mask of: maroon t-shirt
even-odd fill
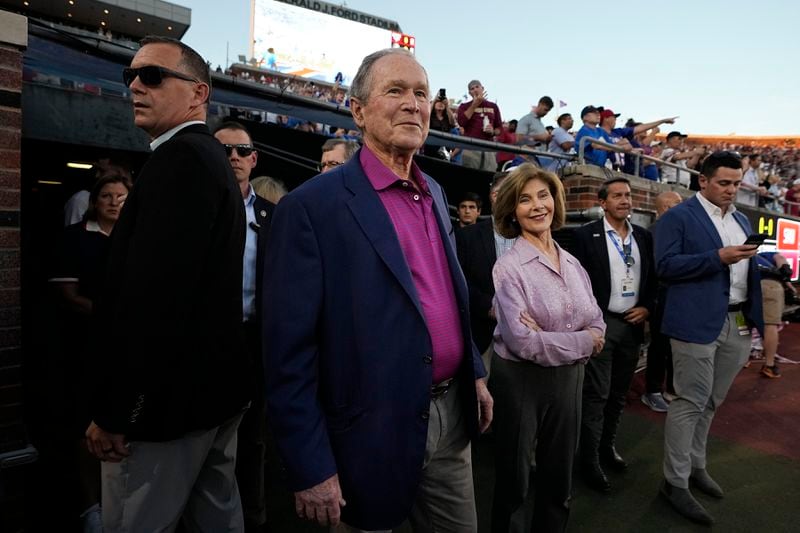
[[[464,135],[469,137],[487,140],[491,140],[493,136],[493,132],[488,134],[483,132],[483,117],[487,116],[494,129],[498,129],[502,127],[502,121],[499,108],[494,102],[484,101],[481,106],[475,109],[471,118],[467,119],[465,113],[471,103],[467,102],[461,104],[458,109],[458,122],[465,130]]]

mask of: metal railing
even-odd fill
[[[585,155],[586,145],[589,143],[600,146],[617,153],[622,153],[636,157],[634,164],[634,176],[639,176],[639,170],[642,159],[653,162],[659,165],[674,168],[678,171],[685,172],[691,175],[700,175],[698,171],[637,152],[631,152],[631,150],[623,148],[617,145],[586,136],[580,139],[578,149],[578,164],[585,164]]]

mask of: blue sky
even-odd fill
[[[755,3],[738,0],[675,0],[655,3],[618,0],[614,3],[580,0],[560,3],[523,1],[463,1],[457,2],[406,0],[398,2],[348,0],[347,7],[397,21],[405,32],[416,37],[418,59],[428,71],[432,92],[443,86],[451,97],[465,95],[468,80],[479,78],[493,101],[497,101],[504,119],[520,118],[545,94],[569,104],[560,112],[570,112],[577,118],[583,105],[602,105],[641,122],[679,115],[674,128],[690,134],[800,135],[800,67],[800,41],[797,37],[800,3],[786,0],[761,0]],[[192,24],[184,39],[215,65],[225,63],[227,42],[230,62],[248,51],[250,0],[171,0],[192,9]],[[545,118],[545,124],[555,122],[555,111]]]

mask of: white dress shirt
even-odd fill
[[[701,193],[697,193],[696,197],[707,213],[716,229],[724,246],[733,246],[742,245],[747,237],[743,228],[732,215],[737,208],[732,204],[728,207],[724,216],[720,208],[705,198]],[[747,283],[749,268],[749,260],[743,260],[730,265],[730,287],[729,304],[743,303],[747,298]]]
[[[612,227],[606,218],[603,219],[604,232],[603,236],[606,240],[610,273],[610,295],[607,310],[614,313],[623,313],[635,306],[638,301],[641,281],[641,255],[636,241],[633,237],[633,228],[629,221],[624,221],[628,229],[626,238],[623,243],[620,235]],[[620,252],[629,243],[631,247],[631,255],[634,260],[633,266],[627,267],[623,257]],[[629,277],[633,279],[633,295],[623,296],[623,279]]]

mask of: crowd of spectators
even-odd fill
[[[579,124],[570,113],[562,113],[554,117],[555,126],[544,125],[543,120],[554,108],[554,100],[543,95],[529,113],[519,119],[503,120],[499,106],[488,100],[486,91],[479,80],[471,80],[467,86],[469,97],[464,101],[447,98],[444,88],[434,96],[430,124],[431,130],[528,148],[536,151],[552,153],[554,158],[543,154],[536,156],[507,152],[473,151],[426,144],[422,151],[424,155],[450,161],[455,164],[492,171],[515,167],[527,161],[556,172],[577,160],[580,139],[586,136],[596,140],[615,145],[616,149],[587,141],[584,151],[585,162],[659,182],[697,190],[697,179],[690,171],[697,171],[708,153],[721,150],[736,151],[742,155],[745,177],[737,202],[796,215],[800,214],[800,149],[793,146],[749,146],[724,142],[704,143],[678,131],[662,131],[663,124],[673,124],[677,116],[643,123],[629,117],[621,128],[616,126],[620,114],[607,108],[589,105],[582,109]],[[300,79],[267,71],[260,74],[240,68],[226,73],[291,93],[345,106],[349,104],[347,87]],[[283,126],[353,140],[359,140],[360,132],[315,123],[282,115],[265,114],[261,119]]]

